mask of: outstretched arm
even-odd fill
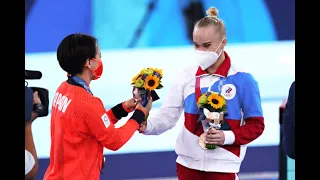
[[[128,113],[132,112],[135,108],[138,102],[136,102],[134,98],[132,98],[128,100],[118,104],[107,111],[107,114],[112,124],[116,124],[120,119],[127,116],[128,114]],[[102,104],[103,104],[101,100],[97,98],[100,102]]]
[[[115,151],[122,147],[132,136],[139,127],[141,123],[145,118],[145,112],[139,109],[136,109],[132,116],[124,125],[117,129],[111,121],[112,117],[109,115],[112,110],[106,111],[102,104],[99,106],[91,107],[93,106],[87,106],[87,112],[85,120],[85,124],[88,128],[89,132],[106,148]]]
[[[76,123],[77,129],[83,133],[87,133],[95,137],[99,141],[101,145],[108,149],[115,151],[122,147],[132,136],[139,127],[139,126],[145,118],[145,115],[150,111],[152,103],[152,99],[149,100],[146,107],[142,107],[142,105],[138,104],[135,111],[131,117],[124,125],[117,129],[111,121],[107,111],[105,110],[103,105],[97,97],[97,103],[84,104],[84,105],[80,107],[82,112],[87,112],[84,114],[80,115],[79,119],[84,119],[83,123]]]
[[[184,83],[181,73],[176,79],[173,84],[173,85],[167,94],[168,94],[163,102],[161,107],[159,111],[156,115],[152,116],[149,117],[147,121],[146,128],[143,132],[143,134],[148,135],[159,135],[175,126],[175,125],[179,119],[183,110],[184,99],[183,95]]]

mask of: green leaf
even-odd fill
[[[211,105],[207,105],[207,109],[211,112],[214,112],[215,110]]]
[[[148,91],[145,89],[140,89],[139,92],[141,95],[146,93]]]
[[[163,85],[159,84],[159,86],[155,89],[159,89],[163,88]]]

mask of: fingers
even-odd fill
[[[139,99],[132,97],[134,98],[130,98],[128,101],[133,104],[137,104],[138,100]]]
[[[223,145],[224,141],[224,137],[220,130],[217,130],[213,128],[211,128],[211,130],[210,128],[206,134],[206,142],[210,144],[221,145]]]
[[[138,128],[139,133],[143,133],[145,131],[146,127],[145,125],[141,126],[140,126],[139,130]]]
[[[207,134],[206,137],[206,142],[210,144],[217,144],[215,145],[221,144],[222,139],[220,135],[221,134]]]
[[[145,126],[147,123],[147,121],[143,121],[140,125],[140,127]]]
[[[37,91],[36,90],[33,94],[33,103],[41,103],[41,100],[40,99]]]
[[[140,101],[140,99],[134,98],[135,97],[131,98],[127,101],[128,103],[127,104],[131,110],[133,108],[134,109]]]
[[[142,99],[134,99],[134,104],[138,104],[141,100]]]
[[[148,99],[148,104],[152,104],[153,101],[151,95]]]
[[[141,102],[139,102],[138,104],[137,102],[136,109],[143,111],[143,112],[145,115],[149,113],[148,112],[146,108],[142,106]]]
[[[131,98],[127,101],[134,103],[136,100],[136,98],[134,97]]]
[[[139,133],[143,133],[145,131],[147,122],[145,121],[144,121],[140,124],[139,129]]]
[[[206,143],[211,144],[218,145],[222,145],[221,140],[207,140],[206,138]]]
[[[152,97],[149,97],[148,100],[148,102],[146,106],[144,108],[140,102],[140,99],[139,102],[136,107],[137,109],[141,109],[144,110],[145,114],[148,114],[152,106]]]
[[[152,106],[152,101],[153,103],[151,95],[148,99],[147,107],[151,108]]]
[[[207,134],[206,138],[207,137],[209,139],[220,139],[221,137],[221,135],[216,133],[214,134]]]
[[[214,128],[209,128],[207,133],[210,134],[214,134],[219,132],[220,131]]]
[[[138,109],[142,107],[143,107],[140,102],[138,104],[137,102],[136,110],[138,107]]]

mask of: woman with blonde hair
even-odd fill
[[[237,175],[246,152],[247,144],[258,138],[263,132],[265,127],[258,84],[252,75],[237,68],[231,64],[231,57],[223,50],[227,43],[225,25],[222,20],[218,18],[218,10],[213,7],[207,10],[207,16],[199,20],[195,25],[193,33],[193,38],[195,51],[197,58],[198,65],[187,68],[177,75],[177,78],[162,105],[157,115],[152,116],[148,119],[147,124],[140,125],[140,132],[146,135],[158,135],[174,127],[184,109],[184,125],[177,139],[175,150],[177,154],[177,174],[179,180],[234,180],[239,179]],[[218,129],[208,127],[206,119],[199,119],[200,115],[204,113],[198,108],[197,103],[200,96],[209,91],[219,92],[226,100],[228,114],[223,116],[223,122],[220,129]],[[204,138],[205,143],[216,145],[216,149],[209,149],[201,147],[200,136]]]

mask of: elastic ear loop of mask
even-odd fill
[[[67,77],[73,76],[71,74],[67,73]],[[91,60],[96,61],[98,61],[94,58]],[[90,62],[89,61],[89,63],[90,63]],[[26,81],[26,83],[27,83],[27,82]]]

